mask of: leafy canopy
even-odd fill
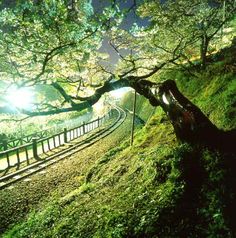
[[[20,112],[30,115],[45,115],[76,110],[82,110],[92,105],[98,101],[103,93],[125,86],[137,87],[137,81],[149,78],[159,71],[172,64],[183,66],[183,61],[191,63],[196,58],[205,57],[213,45],[220,41],[219,32],[234,17],[235,5],[234,1],[218,1],[196,0],[192,1],[180,0],[154,1],[148,0],[133,1],[127,9],[118,1],[111,1],[102,9],[93,9],[91,0],[44,0],[32,0],[28,1],[18,0],[16,4],[7,8],[3,1],[1,8],[0,21],[0,59],[1,95],[8,94],[12,86],[19,88],[28,87],[35,92],[35,102],[30,111],[17,108]],[[0,96],[0,113],[12,112],[5,97]],[[112,55],[103,52],[108,47],[120,58],[115,66],[110,64]],[[136,15],[137,22],[129,29],[124,26],[125,20],[129,20],[131,13]],[[141,22],[140,17],[148,19],[149,23],[145,26]]]

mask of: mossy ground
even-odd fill
[[[223,237],[236,237],[236,231],[234,225],[236,209],[234,204],[236,183],[234,161],[235,155],[223,154],[198,147],[191,147],[186,144],[178,145],[172,127],[161,110],[157,109],[155,114],[143,128],[136,130],[134,147],[130,148],[128,139],[123,139],[102,156],[98,156],[85,166],[81,162],[77,173],[71,173],[66,177],[66,181],[60,180],[49,196],[31,209],[28,217],[23,220],[16,220],[15,225],[5,233],[2,237],[74,237],[113,238],[124,237],[180,237]],[[164,79],[175,76],[178,85],[181,91],[200,107],[219,128],[226,129],[236,128],[236,94],[235,63],[231,61],[226,63],[217,62],[209,66],[207,70],[194,72],[197,76],[192,78],[183,72],[171,70],[160,76]],[[74,183],[77,178],[79,182],[62,192],[63,185]]]

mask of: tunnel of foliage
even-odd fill
[[[22,119],[22,115],[31,116],[44,116],[74,111],[81,111],[91,107],[107,93],[120,87],[131,87],[144,97],[140,100],[144,107],[148,102],[157,109],[155,113],[142,129],[136,131],[134,148],[130,148],[127,140],[107,153],[87,168],[79,180],[79,186],[63,193],[63,182],[52,191],[53,196],[41,200],[40,208],[22,209],[9,224],[1,219],[5,233],[4,237],[236,237],[234,222],[236,219],[235,192],[236,122],[235,107],[236,103],[235,56],[236,52],[235,31],[235,1],[182,1],[134,1],[127,9],[117,1],[112,1],[102,9],[93,8],[91,1],[48,1],[17,1],[11,6],[1,1],[1,62],[1,82],[0,111],[5,117],[13,116]],[[9,107],[9,103],[3,95],[13,87],[19,88],[28,88],[34,91],[36,101],[31,108]],[[128,30],[123,21],[133,12],[150,23],[146,27],[134,23]],[[13,199],[11,190],[5,190],[0,193],[2,214],[6,218],[8,213],[4,207],[6,197]],[[105,41],[118,56],[115,66],[111,55],[102,52]],[[124,99],[124,107],[130,103]],[[26,197],[25,202],[27,207],[28,201]],[[75,181],[72,177],[67,180]]]

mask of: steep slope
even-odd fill
[[[128,139],[122,142],[120,146],[116,146],[100,158],[92,161],[82,172],[83,176],[79,183],[72,189],[62,193],[56,192],[39,206],[35,212],[31,212],[26,220],[20,223],[7,232],[3,237],[102,237],[223,237],[236,237],[236,230],[234,223],[236,216],[236,208],[234,203],[236,195],[236,176],[235,155],[229,154],[223,154],[198,147],[191,147],[186,144],[178,145],[174,135],[172,127],[161,110],[157,109],[155,114],[142,129],[137,130],[135,136],[135,145],[130,149]],[[225,129],[236,128],[236,75],[235,59],[231,56],[223,61],[218,61],[211,64],[207,71],[193,70],[194,76],[172,69],[160,75],[158,80],[162,79],[175,78],[182,92],[201,108],[218,127]],[[77,175],[71,174],[68,180],[73,181]]]
[[[30,212],[41,209],[41,204],[54,199],[54,196],[59,197],[64,196],[83,184],[85,175],[92,165],[110,149],[113,148],[124,140],[129,132],[126,127],[130,125],[130,117],[116,131],[104,139],[64,160],[32,176],[24,181],[19,182],[13,186],[4,189],[0,191],[0,235],[10,226],[21,221]]]

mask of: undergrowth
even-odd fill
[[[235,155],[225,154],[199,147],[192,147],[187,144],[180,145],[176,142],[172,127],[167,120],[164,114],[158,109],[155,114],[142,129],[136,130],[134,147],[130,148],[128,139],[118,146],[109,151],[92,165],[88,171],[81,186],[65,196],[56,196],[48,202],[42,204],[41,209],[30,213],[28,219],[16,225],[2,236],[5,237],[74,237],[99,238],[146,237],[150,238],[185,237],[207,237],[211,238],[224,237],[236,237],[236,229],[234,225],[236,218],[236,208],[234,204],[236,193],[235,164],[234,160]],[[188,74],[171,70],[164,73],[159,77],[164,78],[175,77],[181,91],[202,109],[207,116],[219,127],[223,129],[230,129],[235,128],[236,122],[236,93],[235,67],[229,62],[225,64],[217,62],[208,67],[208,71],[193,72],[197,76],[191,79]],[[140,116],[143,110],[139,110]]]

